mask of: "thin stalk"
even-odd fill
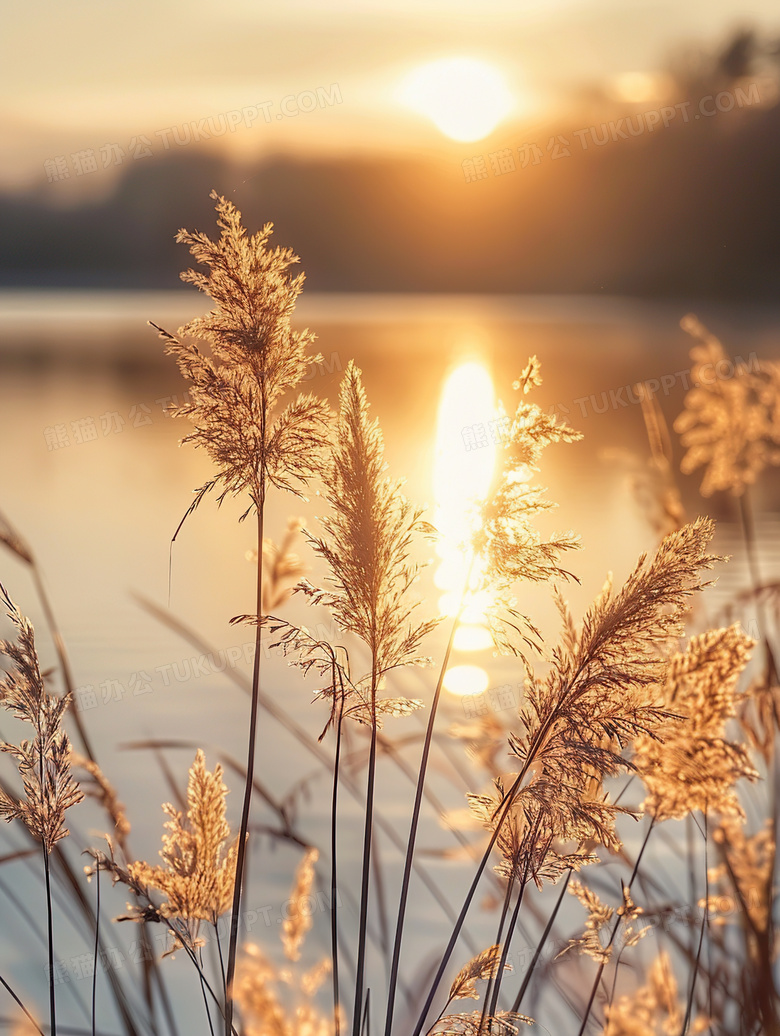
[[[705,873],[705,887],[704,910],[697,951],[683,1026],[681,1032],[681,1036],[686,1036],[690,1022],[691,1014],[693,1006],[695,989],[703,945],[704,937],[708,919],[708,903],[709,889],[708,866],[708,814],[704,812],[704,832],[705,846],[704,851]]]
[[[99,949],[100,904],[100,869],[98,865],[95,872],[96,882],[96,909],[95,938],[93,959],[92,994],[92,1036],[96,1036],[96,1000],[97,978],[97,965]]]
[[[54,985],[53,916],[48,847],[47,845],[45,827],[41,829],[41,845],[44,866],[47,912],[48,963],[49,979],[50,1030],[51,1036],[56,1036],[56,1002]],[[39,778],[42,796],[48,798],[49,783],[45,781],[45,767],[44,762],[45,756],[43,739],[41,735],[42,718],[40,702],[39,705],[37,737],[39,761]]]
[[[748,490],[739,499],[741,525],[755,604],[757,621],[759,625],[759,638],[764,644],[767,666],[767,677],[770,684],[778,679],[777,665],[769,637],[770,626],[765,603],[760,593],[762,584],[758,552],[758,547],[753,510]],[[780,729],[780,718],[776,706],[772,706],[776,724]]]
[[[685,818],[686,830],[686,846],[689,892],[688,899],[691,904],[696,904],[696,887],[694,865],[694,848],[693,839],[694,823],[692,814],[689,812]],[[695,938],[695,929],[691,926],[690,935],[690,944],[691,954],[694,954]]]
[[[142,982],[144,994],[149,1013],[149,1023],[153,1036],[159,1036],[153,986],[154,972],[152,962],[154,957],[149,947],[148,940],[142,930],[139,940],[141,944],[142,960]]]
[[[378,916],[378,931],[379,945],[383,955],[386,974],[389,968],[390,947],[389,924],[385,891],[385,883],[381,860],[378,832],[376,827],[372,831],[372,854],[371,863],[376,900],[378,904],[377,910]]]
[[[449,997],[443,1007],[433,1024],[428,1031],[430,1032],[434,1030],[444,1016],[447,1010],[452,1002],[452,998]]]
[[[258,698],[265,711],[279,722],[293,737],[331,773],[333,760],[314,738],[278,705],[275,700],[258,689]],[[217,649],[180,621],[147,600],[138,596],[140,604],[161,622],[172,629],[198,651],[207,655],[216,653]],[[455,913],[439,887],[420,861],[416,860],[413,866],[419,878],[449,921],[454,924],[456,920]],[[380,814],[375,817],[375,822],[399,852],[404,853],[404,844],[393,826]],[[356,784],[342,766],[340,776],[340,782],[356,802],[363,803],[363,797]],[[251,686],[238,669],[226,668],[223,674],[244,691],[251,695]],[[475,955],[480,950],[465,932],[463,938],[470,952]]]
[[[567,888],[573,872],[571,867],[567,873],[557,901],[535,950],[530,966],[524,978],[519,991],[511,1008],[512,1013],[518,1012],[534,970],[542,952],[547,939],[554,925],[558,913],[564,899]]]
[[[27,909],[23,901],[19,899],[18,894],[13,891],[0,879],[0,891],[20,914],[24,920],[29,930],[46,946],[47,942],[46,936],[43,930],[39,925],[37,920]],[[89,1018],[89,1009],[76,990],[73,983],[66,983],[65,988],[70,994],[88,1022]]]
[[[65,641],[56,618],[55,612],[44,581],[43,575],[33,552],[28,544],[24,544],[23,552],[16,554],[28,563],[60,665],[65,690],[69,697],[68,710],[72,718],[85,755],[96,764],[94,751],[81,717],[75,697],[75,683]],[[126,1022],[129,1017],[113,979],[110,984],[119,1009]],[[152,958],[151,966],[156,975],[163,999],[168,998],[164,988],[164,980],[159,973],[156,959]],[[7,520],[0,516],[7,526],[11,528]],[[171,1023],[171,1029],[175,1036],[175,1026]],[[154,1030],[154,1022],[152,1017],[152,1027]]]
[[[179,935],[179,943],[195,967],[203,986],[213,1001],[220,1014],[224,1017],[225,1012],[223,1011],[218,998],[215,992],[205,976],[197,955],[194,951],[187,943],[187,932],[176,928],[175,921],[172,925],[173,932]],[[231,1032],[232,1036],[239,1036],[235,1027],[231,1023]]]
[[[583,1036],[587,1024],[606,963],[602,962],[599,966],[592,988],[584,1016],[577,1036]],[[630,890],[637,875],[641,860],[653,829],[655,821],[653,817],[649,826],[636,860],[631,877],[628,884],[628,889]],[[618,916],[612,930],[606,951],[610,951],[620,925],[621,917]]]
[[[238,847],[235,882],[230,925],[230,934],[226,980],[225,1035],[230,1036],[232,1027],[233,1003],[232,988],[235,972],[242,888],[243,883],[250,809],[252,795],[259,696],[261,639],[264,509],[264,492],[261,491],[256,501],[257,511],[258,558],[257,565],[257,619],[255,645],[246,774]]]
[[[749,491],[739,496],[740,516],[748,563],[754,594],[756,614],[759,625],[759,638],[763,641],[766,655],[766,675],[769,686],[778,681],[778,667],[769,637],[769,622],[765,604],[760,592],[761,580],[754,516]],[[771,902],[771,890],[774,886],[777,858],[777,822],[780,799],[777,786],[780,781],[780,764],[774,737],[771,757],[770,812],[772,823],[773,858],[768,877]],[[774,1031],[778,1025],[775,1002],[776,994],[771,964],[772,954],[768,953],[769,965],[762,960],[761,965],[768,974],[768,982],[765,978],[759,985],[759,997],[767,1031]],[[780,716],[773,698],[773,713],[776,726],[780,730]],[[759,955],[765,943],[765,932],[757,940]],[[775,993],[774,997],[768,994],[765,985]]]
[[[362,1024],[361,1028],[362,1036],[370,1036],[370,987],[366,991],[365,1001]]]
[[[758,553],[758,547],[753,508],[748,490],[739,497],[740,519],[751,581],[759,630],[759,639],[763,642],[766,658],[766,678],[769,686],[778,681],[777,665],[769,637],[769,621],[765,604],[760,592],[762,584]],[[772,778],[770,789],[771,813],[776,834],[776,821],[778,806],[778,794],[777,787],[780,770],[778,766],[777,753],[773,743],[772,754]],[[780,716],[773,697],[773,711],[775,723],[780,730]],[[772,864],[770,882],[774,881],[776,858]],[[776,847],[776,838],[772,842]]]
[[[586,664],[584,659],[569,679],[569,688],[556,707],[547,717],[534,736],[533,744],[529,748],[522,769],[494,813],[495,827],[476,872],[456,922],[422,1011],[418,1019],[412,1036],[419,1036],[448,963],[479,883],[504,821],[529,768],[535,760],[537,752],[557,720],[561,710],[565,704],[567,695],[578,679]]]
[[[765,607],[760,595],[761,581],[760,567],[758,557],[757,540],[754,517],[750,499],[747,491],[739,497],[739,503],[741,524],[751,582],[755,593],[755,603],[757,614],[761,628],[760,635],[762,639],[768,640],[768,627]]]
[[[224,996],[226,1000],[227,990],[227,986],[224,960],[221,943],[221,939],[218,928],[218,924],[214,920],[213,925],[215,936],[215,940],[217,947],[220,968],[220,972],[222,979]]]
[[[55,844],[53,851],[54,862],[61,868],[61,877],[65,879],[72,893],[71,898],[63,900],[68,906],[61,905],[61,910],[69,911],[71,902],[75,901],[84,916],[85,929],[91,935],[94,930],[95,921],[94,908],[86,896],[81,883],[74,872],[59,844]],[[139,1036],[135,1021],[139,1009],[131,1006],[116,969],[108,968],[105,973],[112,990],[116,1005],[126,1029],[128,1036]]]
[[[619,950],[615,963],[615,967],[609,997],[605,1011],[605,1016],[611,1008],[614,1001],[619,973],[619,968],[622,961],[623,954],[626,948],[625,944]]]
[[[335,1036],[340,1036],[341,1013],[339,987],[338,912],[337,835],[337,811],[344,700],[343,680],[339,670],[339,709],[336,727],[336,742],[333,777],[331,811],[331,932],[332,980]],[[336,665],[333,669],[335,690],[335,681]]]
[[[92,747],[74,697],[75,687],[69,659],[64,639],[61,633],[44,583],[34,557],[31,561],[32,575],[45,617],[55,648],[60,663],[65,689],[69,696],[68,710],[73,720],[85,754],[92,762],[96,762]]]
[[[176,1025],[172,1007],[166,984],[163,976],[157,964],[156,958],[153,957],[153,974],[157,983],[158,991],[162,1004],[169,1030],[172,1036],[178,1036],[178,1030]]]
[[[421,1032],[442,978],[447,967],[478,886],[499,834],[501,827],[528,768],[528,763],[526,763],[499,807],[496,825],[478,866],[465,899],[455,923],[452,934],[444,951],[430,990],[411,1036],[420,1036]]]
[[[513,866],[508,882],[496,935],[495,945],[501,944],[503,938],[504,926],[509,909],[515,878],[515,870]],[[483,1005],[478,1032],[482,1033],[485,1028],[485,1021],[494,1012],[488,1007],[495,981],[495,976],[491,973],[483,999]]]
[[[49,860],[46,845],[42,842],[42,848],[44,863],[47,911],[48,947],[49,982],[50,1024],[50,1030],[51,1036],[56,1036],[56,1002],[54,984],[53,923]]]
[[[531,852],[530,849],[526,856],[518,895],[502,950],[489,1012],[490,1016],[494,1016],[496,1012],[504,970],[506,964],[513,935],[517,926],[520,909],[523,901],[524,893],[529,877],[529,870],[531,862]],[[538,820],[531,833],[531,845],[535,847],[538,837]],[[544,850],[545,855],[550,844]]]
[[[768,928],[760,929],[750,911],[726,851],[721,855],[740,906],[740,915],[755,939],[757,955],[755,990],[758,1009],[763,1022],[766,1033],[777,1034],[780,1030],[780,1020],[777,1013],[776,1004],[778,996],[775,986],[772,968],[772,957],[771,948],[766,944],[769,933]]]
[[[65,690],[70,696],[69,710],[71,711],[85,754],[94,762],[92,750],[73,697],[75,685],[72,675],[64,639],[61,633],[35,556],[29,544],[24,541],[5,516],[0,513],[0,524],[4,525],[16,542],[4,541],[17,557],[29,566],[36,589],[61,667]]]
[[[504,821],[529,768],[535,759],[539,746],[543,744],[557,717],[557,708],[546,719],[534,737],[534,744],[529,750],[525,761],[520,772],[494,813],[495,827],[475,874],[465,900],[462,906],[422,1011],[418,1019],[412,1036],[419,1036],[444,973],[446,969],[477,888]],[[572,682],[577,681],[584,664],[571,677]]]
[[[403,932],[418,828],[435,720],[444,680],[447,671],[456,633],[462,614],[471,578],[474,560],[472,554],[458,610],[453,622],[438,678],[429,716],[418,775],[413,811],[410,825],[394,941],[385,1025],[385,1036],[390,1036],[392,1027],[395,997],[397,988]]]
[[[479,849],[455,826],[447,821],[447,809],[435,793],[429,788],[424,788],[424,797],[437,814],[444,827],[448,830],[463,849],[467,851],[473,859],[478,859]],[[392,742],[380,735],[378,743],[379,748],[397,767],[408,780],[416,786],[418,779],[419,771],[412,768],[405,760],[398,751],[400,743],[396,741]],[[493,879],[497,889],[501,888],[500,878],[494,874]],[[465,788],[470,791],[471,783],[464,781]],[[432,742],[432,746],[436,744],[435,736]]]
[[[522,881],[503,946],[491,1001],[489,1014],[493,1017],[496,1013],[503,975],[508,956],[511,940],[517,924],[520,909],[522,904],[527,883],[527,865]]]
[[[201,969],[199,973],[200,981],[200,986],[209,1027],[210,1036],[214,1036],[214,1030],[204,982],[204,978],[202,970],[203,962],[202,954],[201,952],[200,961],[200,967]]]
[[[8,983],[1,975],[0,978],[0,983],[6,990],[24,1013],[32,1025],[40,1034],[40,1036],[44,1036],[43,1032],[31,1014],[21,1000]]]
[[[360,1036],[365,969],[367,922],[369,895],[371,854],[377,745],[376,714],[376,691],[377,679],[376,662],[375,657],[372,663],[371,694],[371,737],[369,754],[362,864],[361,893],[355,997],[353,1016],[353,1036]]]

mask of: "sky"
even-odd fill
[[[274,9],[263,0],[223,0],[218,7],[210,0],[70,0],[3,0],[0,46],[0,189],[45,181],[44,162],[89,148],[110,174],[120,163],[110,145],[138,152],[145,137],[156,154],[192,139],[191,123],[212,117],[219,129],[230,111],[243,113],[219,144],[243,159],[281,151],[406,151],[436,147],[443,136],[428,117],[403,102],[402,85],[415,70],[439,59],[462,57],[480,60],[501,77],[513,102],[508,117],[534,120],[558,111],[573,91],[594,84],[620,84],[629,72],[657,78],[674,54],[689,45],[715,46],[730,30],[746,24],[780,32],[776,0],[544,0],[330,0],[289,0]]]

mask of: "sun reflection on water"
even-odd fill
[[[484,363],[473,360],[460,364],[449,375],[443,388],[438,413],[434,475],[435,523],[441,537],[436,548],[440,562],[434,576],[435,587],[443,592],[439,600],[439,610],[443,616],[455,616],[458,612],[470,561],[467,544],[473,529],[475,504],[484,499],[490,486],[495,465],[495,448],[487,431],[496,411],[493,380]],[[466,602],[454,647],[456,652],[474,652],[488,649],[493,644],[485,624],[485,600],[476,592]],[[483,668],[472,665],[456,665],[448,671],[443,685],[455,695],[479,694],[487,688],[488,676]],[[485,444],[474,447],[474,438],[464,436],[464,430],[472,430],[476,426],[485,430]],[[473,571],[472,580],[480,575]]]

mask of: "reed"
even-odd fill
[[[254,627],[253,675],[227,674],[250,698],[246,762],[225,751],[196,747],[183,793],[165,752],[185,745],[167,732],[134,746],[155,752],[170,790],[159,863],[136,858],[130,848],[130,819],[79,720],[80,752],[66,734],[72,686],[67,654],[49,603],[44,604],[65,693],[51,693],[30,624],[0,585],[16,639],[1,641],[0,705],[33,731],[27,740],[0,741],[21,791],[0,784],[0,817],[16,822],[43,858],[50,1033],[56,1034],[54,915],[60,905],[92,947],[91,1002],[80,1005],[93,1036],[102,1031],[97,963],[105,945],[106,878],[132,900],[116,920],[135,926],[147,957],[139,989],[115,975],[106,978],[127,1036],[177,1036],[177,1014],[147,931],[154,924],[169,934],[166,956],[184,955],[211,1036],[363,1036],[381,1019],[385,1036],[512,1036],[549,1014],[560,1033],[624,1036],[700,1032],[745,1036],[780,1032],[780,1005],[776,987],[777,673],[769,607],[778,592],[761,581],[758,535],[747,488],[780,459],[780,368],[768,363],[709,381],[707,372],[728,360],[722,344],[692,316],[683,325],[693,335],[694,388],[674,426],[682,438],[684,474],[703,468],[702,495],[725,493],[738,503],[753,586],[736,606],[759,602],[760,638],[748,638],[736,616],[711,624],[692,612],[720,558],[711,552],[715,524],[705,516],[686,521],[673,464],[674,447],[658,401],[642,395],[652,454],[640,487],[658,538],[620,584],[609,578],[578,616],[563,595],[575,533],[542,534],[540,519],[554,506],[537,480],[548,446],[573,446],[582,436],[528,398],[541,386],[541,364],[532,356],[514,385],[518,399],[502,439],[498,475],[461,548],[467,561],[459,611],[438,641],[439,620],[421,609],[422,555],[435,531],[386,467],[384,438],[354,361],[344,371],[335,415],[325,401],[299,391],[312,360],[313,333],[292,329],[303,280],[291,249],[270,247],[271,225],[250,236],[233,204],[213,193],[220,236],[183,230],[177,235],[200,268],[181,275],[211,299],[211,311],[172,333],[156,327],[189,387],[189,400],[172,410],[192,423],[182,441],[207,451],[215,472],[195,493],[185,519],[213,492],[218,503],[235,495],[256,525],[254,609],[231,620]],[[469,754],[453,768],[453,745],[443,746],[441,697],[461,615],[475,592],[488,599],[494,644],[508,654],[525,695],[512,717],[488,715],[450,731]],[[238,945],[250,836],[256,829],[295,852],[295,873],[276,945]],[[315,681],[314,704],[326,712],[319,741],[266,688],[260,660],[265,646],[277,648],[300,677]],[[465,896],[454,904],[428,871],[421,838],[432,813],[443,816],[471,870]],[[446,918],[430,968],[408,977],[403,948],[418,874]],[[255,774],[255,750],[280,722],[317,764],[317,778],[291,769],[287,794]],[[85,841],[68,811],[89,797],[106,822],[105,848],[88,850],[96,897],[87,898],[61,843]],[[670,855],[689,867],[689,909],[702,908],[691,937],[655,928],[673,883],[663,870]],[[291,519],[279,547],[266,534],[266,505],[272,490],[294,494],[303,508],[309,485],[317,491],[315,514]],[[376,806],[385,764],[401,772],[411,787],[403,836]],[[297,811],[305,790],[327,772],[330,827],[318,846]],[[522,598],[528,583],[547,586],[558,610],[558,634],[543,634]],[[482,950],[469,930],[478,896],[489,881],[497,906],[493,943]],[[443,768],[469,780],[468,820],[449,808],[429,778]],[[544,950],[562,929],[568,892],[585,911],[584,928],[560,941],[554,969],[543,962]],[[338,636],[324,639],[283,613],[292,600],[302,607],[327,610]],[[318,924],[310,903],[323,885],[331,895],[326,956],[314,958]],[[42,582],[28,544],[1,518],[0,542]],[[511,970],[518,933],[538,927],[523,977]],[[695,847],[674,835],[680,819],[703,835],[702,876]],[[30,1030],[45,1034],[21,994],[0,978]],[[360,806],[360,827],[346,829],[340,798],[344,791]],[[156,613],[198,650],[209,648],[184,622]],[[240,821],[228,825],[228,781],[241,788]],[[403,860],[397,889],[377,836]],[[357,868],[343,858],[348,836],[362,846]],[[643,841],[633,850],[625,831],[645,817]],[[720,923],[724,895],[734,898],[734,921]],[[387,732],[398,718],[406,721],[405,737]],[[221,945],[221,921],[230,925],[227,955]],[[413,674],[423,690],[418,698],[406,693]],[[769,775],[768,809],[760,797],[763,776]],[[7,857],[34,866],[22,849]]]
[[[291,275],[290,268],[300,260],[290,249],[268,247],[273,225],[267,223],[260,233],[248,237],[236,207],[214,193],[221,235],[215,242],[201,232],[179,231],[177,241],[188,245],[194,260],[208,269],[208,274],[190,269],[180,276],[210,297],[215,304],[210,313],[183,326],[176,337],[157,327],[190,387],[190,401],[173,408],[173,414],[191,419],[195,428],[182,439],[208,451],[217,468],[217,474],[197,490],[189,515],[210,491],[219,490],[219,502],[229,495],[248,495],[249,504],[241,519],[254,512],[257,522],[257,617],[263,614],[263,561],[265,501],[270,486],[301,495],[301,488],[319,469],[319,458],[328,412],[325,403],[308,394],[301,394],[283,409],[279,408],[282,397],[299,386],[316,357],[307,353],[314,337],[307,331],[292,331],[291,320],[305,277]],[[225,1033],[230,1036],[232,1017],[232,986],[235,970],[257,735],[261,648],[261,623],[257,623],[245,786],[238,845],[226,979]],[[192,340],[206,342],[212,356],[204,355]]]

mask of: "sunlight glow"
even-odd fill
[[[434,522],[441,535],[435,551],[441,560],[434,576],[435,587],[444,592],[438,601],[441,615],[455,616],[458,612],[469,563],[468,544],[474,529],[475,507],[487,494],[493,477],[496,449],[491,440],[490,423],[496,413],[493,380],[482,363],[471,361],[460,365],[450,374],[443,388],[438,414],[434,475],[435,517]],[[484,592],[470,595],[462,614],[462,625],[456,633],[455,650],[464,652],[485,650],[492,646],[490,635],[484,624],[487,601]],[[488,674],[477,666],[457,666],[447,672],[444,688],[458,695],[480,693],[487,687]],[[474,431],[481,428],[485,433],[475,438]]]
[[[463,696],[483,693],[488,688],[489,678],[487,672],[480,667],[469,665],[461,665],[449,669],[445,676],[443,685],[446,690],[455,695]]]
[[[449,376],[444,386],[438,412],[436,449],[433,485],[436,509],[434,522],[441,535],[436,550],[441,560],[435,576],[436,587],[444,591],[442,612],[455,615],[467,571],[466,545],[470,539],[473,523],[472,512],[476,503],[483,499],[490,485],[495,464],[495,446],[490,440],[488,428],[495,411],[494,390],[491,376],[482,364],[472,361],[461,364]],[[469,449],[475,441],[463,437],[480,425],[485,430],[485,444]]]
[[[402,103],[430,119],[442,133],[454,140],[462,142],[474,142],[482,139],[491,133],[515,107],[515,101],[499,71],[485,62],[471,58],[454,57],[439,60],[416,69],[402,83],[397,96]]]
[[[470,652],[484,651],[493,648],[493,640],[488,629],[481,625],[460,624],[456,632],[454,643],[455,651]]]
[[[611,97],[619,102],[625,102],[633,104],[648,103],[662,99],[668,86],[662,77],[639,71],[632,71],[614,77],[609,84],[608,91]]]

